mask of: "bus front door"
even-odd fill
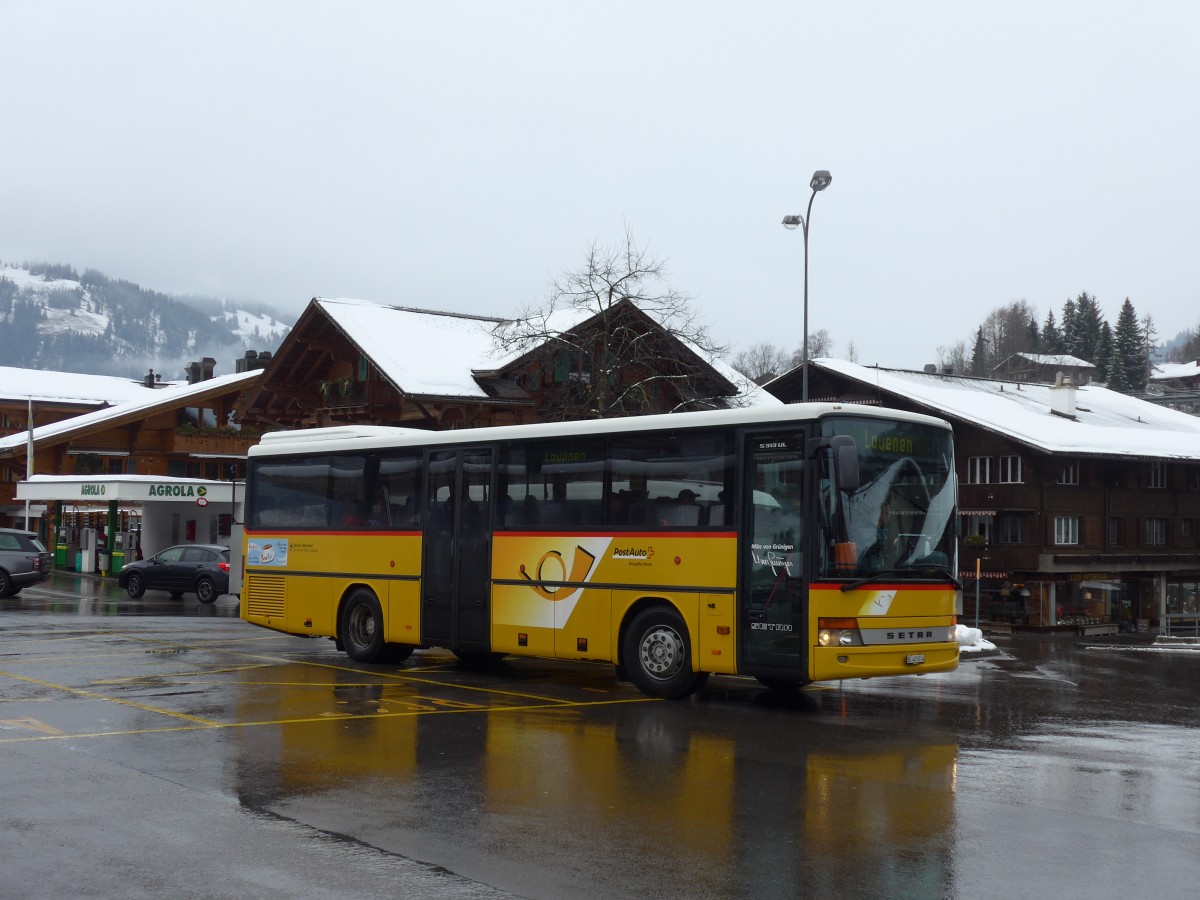
[[[486,651],[490,648],[488,618],[491,536],[491,490],[492,452],[489,448],[457,451],[433,451],[429,452],[423,561],[422,616],[422,640],[428,643],[469,651]]]
[[[745,536],[741,565],[742,581],[739,591],[739,629],[741,636],[741,669],[770,675],[772,669],[784,679],[792,672],[804,673],[805,593],[803,555],[804,433],[789,431],[745,435]]]

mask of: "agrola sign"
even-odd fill
[[[16,498],[43,501],[79,501],[97,503],[130,502],[161,502],[192,503],[199,506],[232,503],[234,499],[234,482],[175,479],[138,475],[93,476],[89,477],[46,475],[35,475],[17,485]]]
[[[149,486],[148,497],[173,498],[183,498],[192,499],[206,496],[207,488],[203,486],[171,484],[158,484]]]

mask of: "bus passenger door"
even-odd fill
[[[490,647],[488,618],[491,536],[491,488],[492,450],[437,451],[429,453],[422,577],[422,641],[469,650],[486,650]]]
[[[744,524],[739,596],[740,669],[805,671],[806,590],[804,558],[804,432],[794,431],[745,435]]]

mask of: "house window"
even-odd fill
[[[991,461],[989,457],[972,457],[968,459],[968,475],[967,482],[970,484],[985,484],[990,483],[990,463]]]
[[[1189,476],[1189,489],[1195,491],[1200,491],[1200,472],[1192,472]]]
[[[1021,460],[1019,456],[1001,456],[998,461],[998,483],[1019,483],[1022,481],[1021,472]]]
[[[1154,462],[1149,464],[1147,475],[1147,487],[1153,489],[1163,489],[1167,487],[1166,467],[1166,463]]]
[[[1122,519],[1118,517],[1109,517],[1107,524],[1107,540],[1109,545],[1118,546],[1123,543],[1123,538]]]
[[[1167,543],[1168,527],[1168,520],[1164,518],[1147,518],[1145,521],[1145,544],[1148,546],[1165,546]]]
[[[1193,536],[1195,528],[1194,520],[1190,518],[1185,518],[1180,520],[1179,527],[1179,533],[1181,537],[1189,537]]]
[[[1074,461],[1065,464],[1060,472],[1057,483],[1061,485],[1079,485],[1080,465],[1078,461]]]
[[[1055,516],[1055,545],[1077,545],[1079,541],[1079,519],[1075,516]]]
[[[992,533],[993,517],[987,516],[971,516],[967,518],[966,529],[966,536],[980,537],[989,543],[992,541]]]
[[[997,542],[1001,544],[1018,544],[1023,543],[1023,518],[1018,516],[998,516],[996,526]]]

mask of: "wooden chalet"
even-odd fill
[[[280,430],[348,423],[390,425],[438,430],[512,424],[580,417],[582,408],[575,403],[580,386],[598,377],[596,360],[602,358],[600,328],[618,325],[627,333],[637,334],[644,348],[635,362],[622,368],[621,381],[612,383],[613,395],[623,398],[608,410],[609,415],[657,412],[753,402],[776,402],[722,363],[705,359],[703,354],[673,336],[626,300],[603,323],[600,316],[573,315],[562,320],[540,340],[516,350],[506,348],[498,333],[510,320],[381,304],[359,300],[313,298],[236,414],[239,422],[259,430]]]

